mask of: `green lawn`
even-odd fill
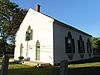
[[[67,66],[70,68],[78,68],[91,67],[100,67],[100,62],[93,62],[91,63],[78,64],[71,64]]]
[[[69,69],[68,70],[69,75],[100,75],[100,62],[94,62],[92,63],[77,64],[72,64],[68,65]]]
[[[49,67],[39,68],[34,67],[21,64],[19,64],[9,63],[9,66],[8,75],[59,75],[59,67],[58,66],[54,67],[53,65],[53,67]],[[100,75],[100,62],[93,62],[95,63],[91,63],[79,64],[72,64],[68,65],[68,75],[90,75],[88,74],[95,75]],[[0,67],[1,69],[1,64]],[[0,61],[1,63],[1,59]]]
[[[8,75],[41,75],[39,74],[44,75],[58,75],[58,67],[50,67],[38,68],[34,67],[21,64],[19,64],[9,63],[9,68],[8,66],[9,71],[8,69]],[[1,67],[1,61],[2,61],[0,58],[0,69]]]
[[[58,72],[56,71],[58,71],[56,67],[50,67],[42,68],[38,68],[30,66],[19,64],[10,64],[9,66],[9,70],[8,75],[41,75],[39,74],[44,75],[58,75]]]

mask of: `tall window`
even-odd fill
[[[88,38],[87,45],[87,52],[89,55],[90,57],[92,52],[91,44],[90,40]]]
[[[67,38],[66,36],[65,39],[65,52],[67,53],[69,60],[72,60],[73,58],[73,53],[75,53],[75,52],[74,39],[72,37],[71,32],[68,32]]]
[[[33,35],[33,31],[30,26],[29,26],[26,32],[26,41],[32,40],[32,35],[33,37],[32,33]]]
[[[81,35],[80,36],[78,42],[78,50],[80,54],[81,58],[83,58],[85,51],[84,42]]]
[[[78,42],[79,53],[85,53],[84,41],[82,40],[82,36],[80,36]]]
[[[36,60],[40,60],[40,44],[39,40],[37,40],[36,45]]]
[[[23,56],[23,44],[21,42],[20,47],[20,56]]]
[[[67,36],[66,38],[65,36],[65,49],[66,51],[64,52],[69,53],[75,53],[75,48],[74,43],[74,39],[72,39],[72,36],[70,32],[69,32]]]

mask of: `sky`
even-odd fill
[[[35,5],[38,4],[42,7],[40,7],[40,12],[41,12],[58,20],[64,23],[74,27],[93,36],[94,37],[100,37],[100,0],[12,0],[10,1],[14,2],[19,5],[20,8],[27,9],[31,8],[35,10]]]

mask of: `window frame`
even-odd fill
[[[26,35],[25,40],[28,41],[32,40],[33,38],[33,29],[31,29],[31,26],[28,26],[28,28],[26,32]]]
[[[80,36],[78,42],[78,52],[81,53],[85,53],[85,49],[84,42],[81,35]]]
[[[67,37],[65,37],[65,53],[75,53],[75,47],[74,38],[73,40],[71,32],[68,32]],[[69,38],[71,42],[69,45],[68,40]]]
[[[20,56],[23,56],[23,44],[21,42],[20,47]]]
[[[88,37],[87,46],[87,53],[92,53],[92,48],[91,43]]]

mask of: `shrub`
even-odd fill
[[[17,57],[20,59],[18,60],[23,60],[25,58],[22,56]]]

